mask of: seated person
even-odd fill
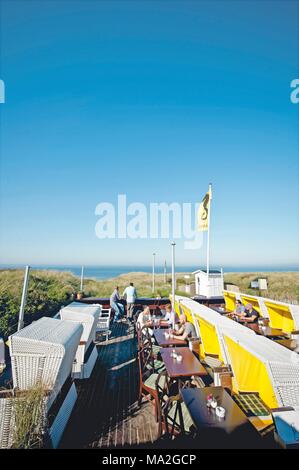
[[[169,304],[165,306],[166,313],[164,317],[163,316],[163,321],[167,321],[170,326],[174,327],[175,324],[179,323],[179,319],[177,314],[174,310],[173,312],[172,306],[173,305]]]
[[[247,305],[246,303],[244,314],[240,316],[241,321],[243,321],[247,323],[257,323],[260,315],[259,314],[253,307],[252,304],[248,303]]]
[[[189,340],[196,337],[196,332],[194,326],[191,322],[188,322],[185,314],[182,314],[179,319],[180,327],[178,331],[176,331],[172,330],[172,337],[176,339],[185,340]]]
[[[233,313],[239,316],[243,316],[245,311],[245,307],[240,300],[236,300],[236,302],[235,309]]]
[[[142,312],[138,315],[137,322],[135,323],[138,323],[141,330],[144,326],[150,327],[151,325],[150,315],[151,317],[150,309],[147,305]],[[150,330],[150,334],[152,334],[153,333],[151,329]]]
[[[114,321],[120,321],[121,316],[124,314],[124,307],[122,303],[120,301],[119,288],[120,287],[116,286],[113,292],[110,297],[110,307],[115,310],[113,311],[115,312]]]

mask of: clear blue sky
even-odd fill
[[[152,202],[199,202],[212,180],[214,190],[211,240],[213,265],[299,265],[298,178],[299,105],[290,103],[290,81],[299,76],[299,27],[298,2],[292,1],[123,1],[5,1],[1,0],[1,77],[6,83],[6,104],[0,105],[1,121],[1,157],[0,258],[2,263],[57,264],[150,264],[153,250],[157,252],[158,264],[171,253],[167,240],[98,240],[95,235],[95,206],[102,201],[115,202],[118,193],[126,193],[129,201]],[[177,263],[184,265],[202,263],[205,258],[204,249],[198,252],[183,250],[183,240],[177,240]]]

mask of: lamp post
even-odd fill
[[[153,253],[153,257],[152,272],[152,293],[156,292],[155,291],[155,259],[156,253]]]
[[[172,305],[173,311],[175,308],[175,249],[176,243],[174,242],[171,243],[172,249]]]

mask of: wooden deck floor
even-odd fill
[[[198,440],[186,437],[178,437],[173,441],[166,439],[157,439],[158,426],[155,420],[152,404],[146,401],[139,407],[137,402],[138,392],[138,365],[136,360],[137,342],[133,335],[133,332],[126,323],[119,323],[112,326],[112,333],[107,343],[101,343],[97,346],[98,352],[98,359],[90,379],[76,382],[78,397],[77,401],[60,444],[60,448],[101,448],[105,449],[137,447],[149,449],[166,448],[184,449],[199,448],[202,444]],[[271,436],[260,444],[268,448],[276,447]]]
[[[157,425],[153,412],[153,406],[149,403],[143,403],[140,409],[137,404],[138,384],[138,368],[136,360],[137,345],[132,331],[126,323],[119,323],[112,326],[112,333],[108,342],[98,345],[98,359],[90,379],[76,382],[78,394],[78,399],[66,429],[60,445],[61,448],[103,448],[143,446],[148,448],[157,445]]]

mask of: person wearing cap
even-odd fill
[[[245,309],[244,314],[240,317],[241,321],[243,321],[247,323],[256,323],[258,322],[259,314],[253,307],[252,304],[248,303],[247,303],[245,307]]]

